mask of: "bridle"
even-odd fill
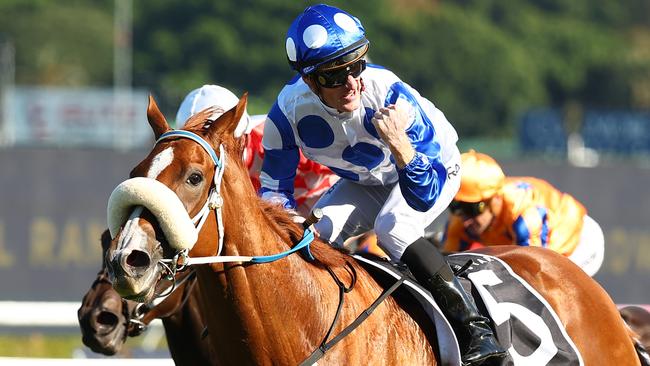
[[[210,210],[215,210],[218,229],[218,248],[215,256],[201,257],[189,257],[189,248],[179,250],[172,259],[162,259],[158,262],[166,273],[165,277],[170,280],[180,271],[190,265],[199,264],[235,262],[250,262],[254,264],[271,262],[285,257],[297,251],[302,250],[309,260],[314,260],[309,247],[315,236],[310,228],[306,229],[300,242],[291,249],[275,255],[259,256],[222,256],[224,230],[222,214],[223,200],[220,189],[225,168],[226,155],[223,145],[219,145],[220,159],[210,144],[197,134],[184,130],[173,130],[162,134],[157,140],[156,144],[170,138],[184,138],[189,139],[199,144],[211,158],[215,166],[214,183],[202,208],[192,220],[196,227],[197,232],[199,232],[208,216]]]
[[[162,134],[157,140],[155,144],[171,138],[184,138],[189,139],[199,144],[208,154],[211,158],[215,166],[215,171],[212,185],[205,203],[201,209],[191,220],[195,224],[197,231],[200,231],[208,216],[210,210],[215,210],[219,234],[218,240],[217,255],[220,255],[223,245],[223,222],[221,209],[223,205],[223,200],[220,193],[222,179],[225,168],[226,155],[222,144],[219,148],[221,158],[220,160],[213,148],[203,138],[196,134],[185,130],[173,130]]]
[[[178,312],[187,302],[192,291],[196,283],[196,275],[195,271],[190,271],[182,276],[180,279],[175,279],[170,287],[165,293],[158,296],[148,303],[139,303],[129,311],[127,301],[123,298],[123,311],[124,315],[128,320],[126,333],[130,336],[137,336],[147,329],[148,325],[151,320],[145,321],[145,316],[152,310],[164,302],[173,292],[184,284],[186,285],[183,291],[182,297],[178,304],[164,314],[158,314],[156,318],[166,318],[171,316]]]

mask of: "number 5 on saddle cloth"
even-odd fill
[[[472,295],[480,312],[491,320],[497,340],[509,353],[501,365],[550,365],[559,366],[584,364],[579,351],[566,332],[556,313],[542,296],[520,277],[503,261],[495,257],[471,253],[460,253],[448,256],[447,260],[453,268],[462,268],[457,274],[467,293]],[[437,329],[443,326],[438,318],[437,305],[432,305],[428,292],[415,281],[406,280],[404,286],[408,290],[396,295],[396,299],[413,302],[413,298],[424,307],[429,307],[425,311]],[[404,268],[381,261],[374,261],[355,255],[354,257],[375,277],[385,283],[387,275],[392,278],[388,283],[404,275],[410,276]],[[457,350],[450,351],[449,347],[458,347],[456,342],[448,344],[438,344],[443,360],[446,356],[454,360]],[[427,296],[421,296],[424,290]],[[438,340],[445,339],[439,336]]]

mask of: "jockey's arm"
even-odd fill
[[[539,207],[530,207],[525,210],[514,221],[511,226],[511,229],[514,235],[513,236],[514,244],[522,246],[539,246],[544,247],[548,246],[548,236],[550,228],[548,226],[548,222],[546,218],[546,209]]]
[[[439,196],[446,179],[446,169],[442,163],[440,154],[441,146],[430,119],[434,118],[425,114],[416,97],[405,84],[399,82],[392,85],[386,98],[385,107],[378,111],[373,118],[373,123],[378,132],[391,151],[397,167],[400,190],[409,205],[414,209],[422,212],[427,211],[433,206]]]
[[[286,118],[276,103],[273,106],[267,117],[264,128],[262,143],[264,150],[264,159],[260,176],[261,187],[259,192],[262,198],[268,201],[279,203],[286,208],[294,209],[296,205],[294,197],[294,182],[300,158],[299,148],[295,143],[291,129],[285,125]]]

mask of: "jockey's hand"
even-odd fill
[[[293,222],[298,224],[302,224],[306,219],[297,212],[296,210],[292,209],[288,209],[286,210],[292,218]]]
[[[387,144],[396,162],[397,167],[401,169],[409,163],[415,155],[415,151],[405,131],[408,126],[409,120],[408,114],[402,106],[391,105],[381,108],[373,115],[372,122],[383,141]]]

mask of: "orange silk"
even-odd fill
[[[587,214],[584,206],[567,193],[561,192],[546,181],[531,177],[508,177],[504,186],[501,191],[503,198],[503,209],[483,234],[478,238],[471,238],[465,230],[461,217],[452,215],[449,222],[444,245],[446,251],[466,250],[472,242],[479,242],[489,246],[504,245],[541,246],[549,248],[566,256],[571,254],[579,242],[583,223],[583,217]]]

